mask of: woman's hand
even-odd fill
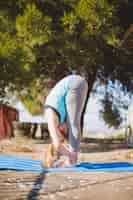
[[[53,144],[49,144],[49,145],[46,155],[45,153],[44,163],[44,167],[51,168],[49,167],[53,167],[53,163],[58,159],[58,153],[56,148]]]

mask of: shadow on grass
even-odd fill
[[[40,177],[36,177],[38,178],[36,179],[32,188],[27,197],[27,200],[34,200],[32,199],[37,200],[38,198],[39,192],[41,189],[44,181],[46,177],[46,172],[41,172],[39,176]]]

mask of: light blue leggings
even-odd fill
[[[72,151],[74,151],[78,152],[80,148],[80,144],[81,126],[80,128],[81,120],[81,116],[84,106],[86,98],[88,87],[87,81],[83,78],[79,76],[79,77],[74,80],[71,85],[67,95],[66,98],[67,119],[68,131],[68,138],[70,147],[74,150]]]

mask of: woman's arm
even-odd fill
[[[59,122],[59,118],[56,112],[51,108],[47,108],[45,112],[45,116],[48,124],[48,129],[50,136],[52,140],[52,144],[50,144],[45,155],[44,164],[45,167],[52,167],[55,160],[58,159],[58,155],[60,147],[62,143],[67,137],[67,126],[65,122],[63,125],[60,125]]]
[[[50,136],[52,140],[52,142],[57,149],[60,144],[58,133],[60,131],[58,130],[59,124],[59,118],[55,111],[51,108],[47,108],[45,112],[45,114],[47,121],[48,125],[48,129]]]

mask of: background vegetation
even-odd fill
[[[116,84],[120,86],[123,94],[132,93],[133,75],[133,52],[131,48],[125,48],[119,45],[124,34],[132,22],[133,17],[132,13],[133,5],[132,1],[124,0],[37,0],[1,0],[0,3],[0,96],[2,98],[14,93],[24,104],[29,111],[33,114],[37,114],[41,112],[46,94],[50,87],[57,81],[75,69],[79,73],[84,73],[87,77],[89,89],[88,92],[88,98],[92,91],[98,94],[98,89],[102,84],[106,87],[101,101],[102,105],[101,115],[106,122],[111,126],[113,125],[117,127],[121,122],[120,108],[123,107],[127,108],[127,104],[120,98],[115,98],[110,86],[115,87]]]

